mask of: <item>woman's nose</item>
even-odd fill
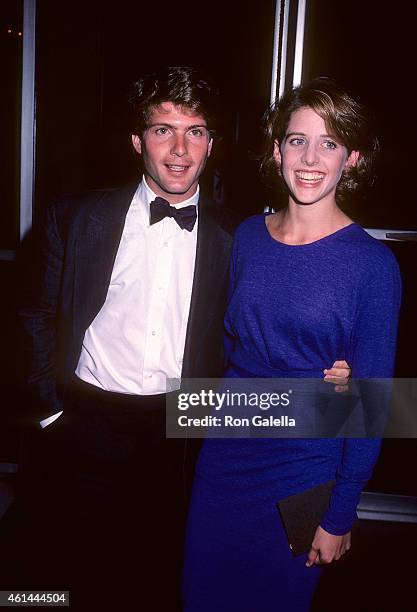
[[[303,154],[301,160],[303,163],[309,166],[312,166],[318,163],[319,160],[316,146],[312,143],[308,143],[304,149]]]

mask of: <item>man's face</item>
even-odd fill
[[[148,126],[144,132],[142,138],[137,135],[132,135],[133,146],[138,153],[142,155],[144,166],[144,173],[149,187],[159,196],[174,204],[184,201],[195,193],[199,180],[211,151],[212,143],[204,117],[194,113],[186,108],[169,102],[165,102],[158,106],[154,107],[150,115]]]

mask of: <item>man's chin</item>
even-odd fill
[[[188,182],[190,181],[177,181],[173,180],[169,181],[159,181],[147,176],[146,179],[149,186],[156,194],[167,199],[171,197],[188,199],[190,197],[194,194],[197,188],[198,182],[196,181]]]
[[[197,184],[192,183],[182,184],[175,183],[173,184],[163,184],[159,185],[161,190],[168,195],[177,196],[185,196],[190,197],[195,192],[197,188]],[[186,195],[190,193],[190,196]]]
[[[168,194],[173,195],[183,195],[187,193],[191,188],[191,186],[187,186],[183,187],[172,187],[163,188],[163,191]]]

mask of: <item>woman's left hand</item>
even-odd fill
[[[315,534],[306,564],[307,568],[315,564],[317,565],[328,564],[335,560],[339,560],[342,555],[351,547],[351,531],[343,535],[333,535],[324,530],[320,525],[316,530]]]

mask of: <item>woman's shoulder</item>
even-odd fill
[[[349,241],[353,250],[356,251],[357,256],[365,259],[369,259],[376,263],[380,262],[383,266],[390,265],[397,266],[396,259],[391,249],[381,241],[372,236],[362,227],[355,223],[351,225],[352,230],[347,238]]]
[[[339,254],[347,261],[351,262],[349,266],[352,272],[356,271],[364,287],[370,284],[381,283],[388,283],[401,284],[401,276],[399,267],[396,259],[390,248],[381,241],[371,236],[359,224],[353,224],[348,232],[343,236],[344,246]]]

